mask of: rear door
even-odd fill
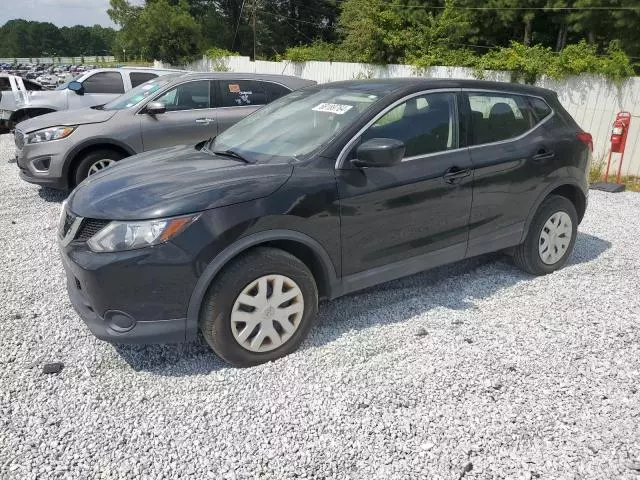
[[[268,103],[267,94],[264,87],[261,82],[252,80],[244,80],[226,79],[216,81],[218,89],[218,109],[217,113],[218,123],[218,133],[222,132],[243,118],[267,103]]]
[[[74,109],[82,108],[99,105],[102,105],[126,92],[122,74],[117,71],[109,71],[107,72],[98,72],[83,80],[84,93],[80,95],[70,91],[68,95],[68,109]]]
[[[550,174],[555,170],[556,147],[553,133],[546,129],[544,124],[553,112],[542,98],[504,92],[470,91],[465,93],[467,114],[471,128],[470,151],[474,172],[473,204],[470,218],[469,249],[467,257],[508,247],[519,243],[529,209],[541,191],[551,180]]]
[[[212,94],[213,82],[209,80],[192,80],[178,85],[150,100],[164,103],[167,109],[164,114],[148,115],[143,108],[138,115],[140,120],[144,151],[178,145],[194,145],[217,135],[217,126],[216,109],[212,107]]]

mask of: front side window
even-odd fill
[[[82,82],[85,94],[90,94],[94,93],[101,94],[121,94],[125,91],[122,77],[119,72],[99,72],[89,77]]]
[[[125,94],[120,96],[103,106],[103,110],[121,110],[131,108],[135,106],[168,85],[172,81],[179,77],[181,74],[169,74],[144,83],[136,87]]]
[[[167,111],[179,111],[211,108],[210,101],[210,82],[207,80],[189,82],[179,85],[154,100],[165,104]]]
[[[263,105],[267,104],[266,92],[261,82],[246,80],[220,80],[221,94],[221,107]]]
[[[471,110],[471,121],[474,133],[474,145],[482,144],[511,139],[519,136],[526,132],[534,126],[536,121],[527,97],[513,94],[483,93],[469,93],[468,97]]]
[[[361,142],[374,138],[392,138],[402,141],[406,148],[404,158],[411,157],[444,151],[457,147],[455,97],[453,93],[434,93],[411,98],[395,107],[381,117],[367,130],[361,135]]]

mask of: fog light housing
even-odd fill
[[[113,310],[109,310],[104,314],[104,319],[108,326],[113,330],[117,332],[126,332],[132,329],[136,324],[136,320],[125,312]]]

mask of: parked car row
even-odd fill
[[[43,88],[32,89],[28,86],[26,81],[22,80],[25,85],[25,90],[21,91],[19,87],[7,90],[0,82],[0,110],[5,112],[0,122],[0,133],[13,129],[18,122],[44,114],[64,110],[68,110],[101,105],[151,79],[178,71],[169,69],[133,68],[126,67],[117,69],[109,68],[92,70],[83,74],[78,77],[58,86],[54,91],[35,91]],[[83,87],[75,90],[68,88],[72,81]]]
[[[80,317],[98,338],[117,343],[179,342],[194,339],[200,331],[213,350],[232,365],[251,366],[294,352],[312,327],[320,299],[330,299],[422,270],[493,251],[505,250],[524,271],[541,276],[563,267],[569,259],[587,203],[591,140],[562,107],[553,91],[529,86],[465,80],[390,79],[358,80],[318,85],[294,77],[225,73],[202,74],[175,72],[150,80],[106,104],[86,109],[48,114],[18,124],[15,135],[21,178],[34,183],[72,189],[60,215],[59,238],[69,297]],[[87,85],[73,81],[67,88],[80,93]]]

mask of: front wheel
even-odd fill
[[[515,264],[522,269],[534,275],[545,275],[561,268],[566,264],[573,250],[577,234],[578,217],[575,207],[571,201],[564,197],[553,195],[543,201],[535,214],[524,242],[516,247],[513,256]]]
[[[200,328],[207,342],[218,356],[236,366],[251,366],[277,359],[296,350],[308,333],[317,314],[318,294],[314,277],[304,263],[294,256],[279,249],[261,247],[253,250],[234,261],[215,279],[205,298],[200,317]]]
[[[97,150],[87,154],[80,160],[75,169],[74,176],[74,186],[76,186],[86,178],[111,166],[123,158],[122,154],[113,150]]]

